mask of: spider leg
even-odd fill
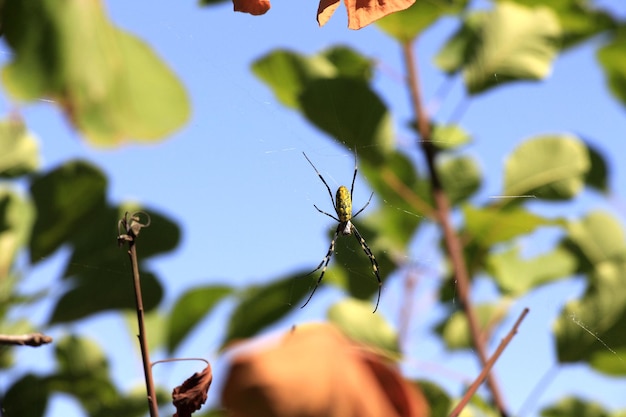
[[[353,191],[354,185],[358,170],[356,146],[355,146],[354,150],[355,160],[355,168],[353,176],[352,183],[350,191],[350,196],[352,200],[353,195]]]
[[[367,202],[361,209],[357,211],[358,212],[351,217],[354,218],[360,214],[370,203],[374,193],[372,191],[372,193],[369,198]]]
[[[382,281],[379,275],[379,267],[377,262],[371,250],[362,236],[358,231],[354,225],[352,225],[352,231],[355,237],[359,242],[362,248],[365,253],[369,258],[371,262],[372,267],[377,279],[378,283],[378,295],[376,305],[373,313],[376,312],[379,304],[381,293]]]
[[[312,274],[319,270],[323,266],[322,271],[308,299],[301,308],[303,308],[309,303],[322,280],[335,248],[335,244],[340,232],[342,224],[339,224],[331,241],[329,249],[326,255],[320,263],[317,268],[310,272],[307,276]]]
[[[320,209],[315,205],[314,206],[319,212],[328,216],[332,218],[336,221],[340,223],[342,222],[337,218],[331,214],[328,213]]]
[[[317,169],[304,152],[303,153],[303,154],[307,160],[311,165],[323,183],[326,187],[333,203],[333,207],[335,207],[335,201],[332,192],[330,188],[326,182],[323,177]]]

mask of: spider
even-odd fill
[[[350,191],[343,185],[338,188],[336,194],[336,200],[333,196],[330,188],[318,170],[303,151],[304,156],[311,165],[327,189],[331,198],[337,217],[320,209],[315,204],[314,206],[319,212],[332,218],[339,223],[331,241],[329,249],[326,255],[317,267],[307,275],[310,275],[322,268],[322,271],[308,299],[302,307],[303,308],[308,304],[321,282],[334,251],[336,241],[340,234],[345,236],[353,234],[360,244],[363,250],[370,260],[373,270],[378,282],[378,298],[373,312],[376,312],[380,300],[382,281],[379,275],[379,266],[371,250],[368,246],[365,240],[351,221],[359,215],[369,204],[374,194],[372,193],[366,204],[353,215],[352,212],[352,199],[354,184],[358,170],[355,157],[355,168]]]

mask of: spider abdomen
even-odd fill
[[[352,204],[350,192],[348,190],[345,186],[340,186],[336,193],[336,212],[339,218],[342,223],[349,222],[352,217]]]

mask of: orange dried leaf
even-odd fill
[[[345,5],[348,13],[348,27],[351,29],[359,29],[391,13],[405,9],[412,5],[416,0],[344,0]],[[339,4],[339,0],[321,0],[318,8],[317,19],[320,26],[326,24]]]
[[[190,417],[192,413],[200,409],[207,399],[207,394],[212,381],[212,373],[210,365],[208,365],[200,374],[195,373],[181,385],[175,388],[172,393],[173,404],[177,410],[173,417]]]
[[[428,408],[421,394],[409,383],[403,379],[397,369],[381,358],[365,350],[347,339],[335,328],[329,325],[316,325],[297,329],[283,337],[277,346],[260,350],[236,354],[233,358],[222,396],[223,403],[232,417],[285,417],[297,415],[333,417],[401,417],[420,417],[428,415]]]
[[[266,13],[270,8],[270,0],[233,0],[234,7],[234,11],[242,12],[247,13],[254,15],[261,15]]]

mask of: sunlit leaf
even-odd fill
[[[397,360],[401,355],[397,333],[385,319],[381,314],[372,314],[373,307],[372,303],[354,299],[347,299],[333,305],[328,311],[328,317],[329,321],[337,325],[346,336],[355,341],[362,343],[375,350],[377,353],[389,358]]]
[[[342,77],[346,77],[365,80],[370,80],[372,77],[375,63],[374,60],[367,58],[356,51],[346,46],[336,46],[321,52],[320,55],[326,57],[335,67],[337,71],[335,76]]]
[[[507,159],[505,164],[504,195],[512,197],[519,196],[529,196],[551,200],[564,200],[572,198],[583,189],[586,176],[590,167],[589,153],[584,143],[576,137],[565,135],[543,136],[524,141]]]
[[[580,398],[574,397],[565,397],[557,402],[557,403],[542,409],[541,414],[542,417],[570,417],[574,416],[587,417],[608,417],[611,415],[598,402],[586,401]]]
[[[591,266],[592,269],[608,261],[615,262],[619,262],[626,261],[626,246],[625,235],[621,224],[615,217],[608,213],[600,211],[591,211],[584,218],[579,221],[572,221],[567,224],[568,234],[568,240],[572,242]]]
[[[539,227],[554,224],[555,221],[551,221],[517,206],[506,208],[491,207],[483,208],[477,208],[470,205],[464,205],[463,210],[465,217],[465,230],[468,235],[467,239],[477,242],[484,247],[489,247],[497,243],[508,241],[518,236],[530,233]]]
[[[231,287],[220,285],[215,285],[191,289],[183,294],[175,303],[170,312],[167,327],[167,339],[166,346],[169,352],[173,352],[196,325],[224,298],[233,292]]]
[[[360,29],[385,16],[401,10],[405,9],[415,2],[415,0],[387,0],[383,1],[377,0],[369,0],[365,1],[359,0],[344,0],[348,15],[348,27],[355,30]],[[317,21],[320,26],[325,25],[332,16],[342,0],[320,0],[317,13]]]
[[[384,32],[402,42],[411,41],[423,31],[430,26],[440,18],[446,15],[459,13],[465,8],[468,2],[467,0],[417,0],[412,6],[404,10],[389,15],[377,21],[377,26]]]
[[[27,131],[25,126],[21,120],[8,118],[8,119],[0,121],[0,176],[6,178],[11,178],[20,176],[35,171],[39,166],[39,151],[37,141],[33,135]]]
[[[448,125],[438,125],[433,126],[432,133],[432,141],[434,146],[438,149],[443,150],[454,149],[467,144],[471,141],[471,137],[461,126],[452,124]]]
[[[530,259],[522,259],[517,247],[505,251],[487,255],[487,269],[503,293],[514,296],[519,296],[539,286],[567,277],[576,272],[577,262],[574,256],[563,248],[558,248]]]
[[[508,2],[500,2],[489,12],[484,20],[470,59],[464,66],[464,77],[467,89],[472,94],[476,94],[496,86],[500,86],[508,82],[523,80],[539,80],[544,78],[550,73],[552,62],[558,51],[561,33],[558,20],[553,11],[545,7],[528,8]]]
[[[436,327],[436,331],[442,336],[447,348],[451,350],[464,349],[472,347],[473,345],[469,330],[469,325],[465,314],[461,311],[456,311],[450,315],[447,319]],[[487,339],[493,330],[508,314],[510,302],[505,298],[501,298],[497,304],[479,304],[475,306],[475,311],[479,322],[480,330]]]
[[[3,280],[7,280],[9,272],[15,260],[17,254],[28,242],[35,216],[35,211],[32,202],[26,200],[17,193],[6,189],[0,189],[0,276]]]
[[[462,25],[444,45],[434,58],[434,62],[437,67],[449,74],[462,70],[464,66],[473,59],[474,51],[478,47],[482,28],[489,15],[487,11],[469,11],[463,19]]]
[[[31,101],[43,97],[51,99],[63,108],[68,118],[92,143],[103,146],[112,146],[129,139],[153,141],[171,133],[178,128],[189,118],[190,106],[185,90],[173,73],[143,41],[115,27],[107,18],[100,2],[37,0],[13,0],[5,2],[3,10],[5,39],[13,50],[14,58],[2,71],[3,86],[17,99]]]

